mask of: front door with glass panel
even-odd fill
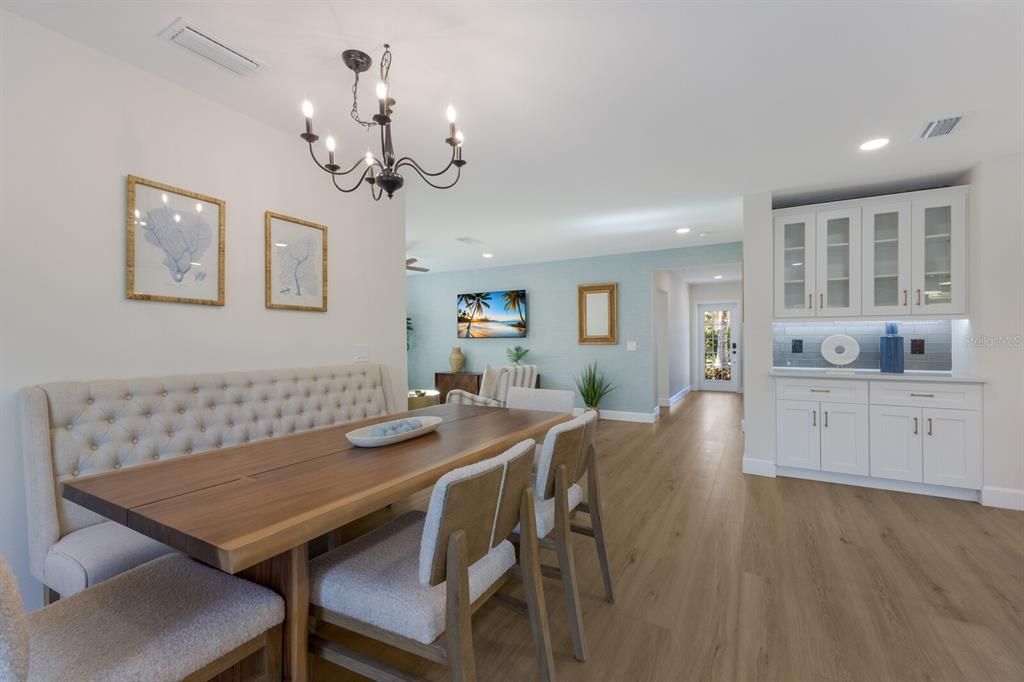
[[[700,375],[698,387],[702,390],[713,390],[736,391],[739,384],[739,346],[738,323],[736,319],[737,304],[698,304],[698,327],[703,336],[702,343],[698,346]]]

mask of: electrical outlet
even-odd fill
[[[910,353],[913,355],[920,355],[925,354],[925,339],[911,339],[910,346]]]
[[[369,363],[369,350],[367,344],[355,344],[354,347],[355,363]]]
[[[630,341],[626,341],[626,350],[629,351],[636,351],[637,349],[637,342],[634,340]]]
[[[803,339],[793,339],[791,346],[791,353],[798,354],[803,353]]]

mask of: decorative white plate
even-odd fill
[[[346,434],[347,439],[353,444],[359,447],[377,447],[389,445],[427,434],[434,431],[442,422],[444,418],[433,416],[419,416],[417,417],[408,417],[375,424],[351,431]],[[391,424],[409,420],[418,418],[423,424],[420,428],[405,432],[386,436],[372,436],[373,429]]]
[[[822,356],[829,362],[835,365],[842,366],[848,365],[856,360],[860,352],[860,347],[858,342],[853,338],[847,335],[842,334],[838,334],[827,337],[822,343],[821,350]]]

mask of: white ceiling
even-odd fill
[[[413,177],[407,181],[408,253],[436,271],[737,240],[741,237],[741,197],[748,192],[779,189],[795,194],[958,173],[979,160],[1022,149],[1022,2],[754,2],[422,3],[400,2],[8,2],[1,5],[288,132],[300,132],[299,102],[308,96],[317,105],[317,130],[330,130],[352,153],[364,152],[369,138],[348,119],[351,75],[340,62],[340,50],[356,46],[379,58],[384,41],[393,46],[392,91],[397,101],[394,129],[398,150],[434,167],[446,159],[444,108],[454,102],[466,135],[464,178],[453,191],[431,191]],[[240,78],[155,37],[179,15],[210,31],[231,46],[264,60],[270,68],[256,77]],[[955,114],[966,116],[952,136],[927,141],[911,140],[924,121]],[[893,139],[888,148],[870,154],[858,151],[859,142],[881,135]],[[485,243],[474,248],[454,241],[466,235]],[[367,78],[362,95],[371,105],[373,79]],[[296,137],[296,155],[307,153]],[[335,192],[325,176],[324,192]]]

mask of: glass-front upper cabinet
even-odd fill
[[[776,217],[774,229],[775,263],[775,316],[779,318],[792,317],[815,317],[815,215],[810,214]]]
[[[816,213],[816,282],[817,298],[813,302],[816,307],[816,317],[834,317],[861,315],[861,224],[861,207],[848,208]]]
[[[911,297],[912,313],[921,315],[944,314],[960,314],[966,312],[966,188],[956,188],[912,201],[912,288]]]
[[[881,205],[865,205],[862,210],[863,275],[862,292],[862,315],[911,315],[911,205],[908,201]]]

